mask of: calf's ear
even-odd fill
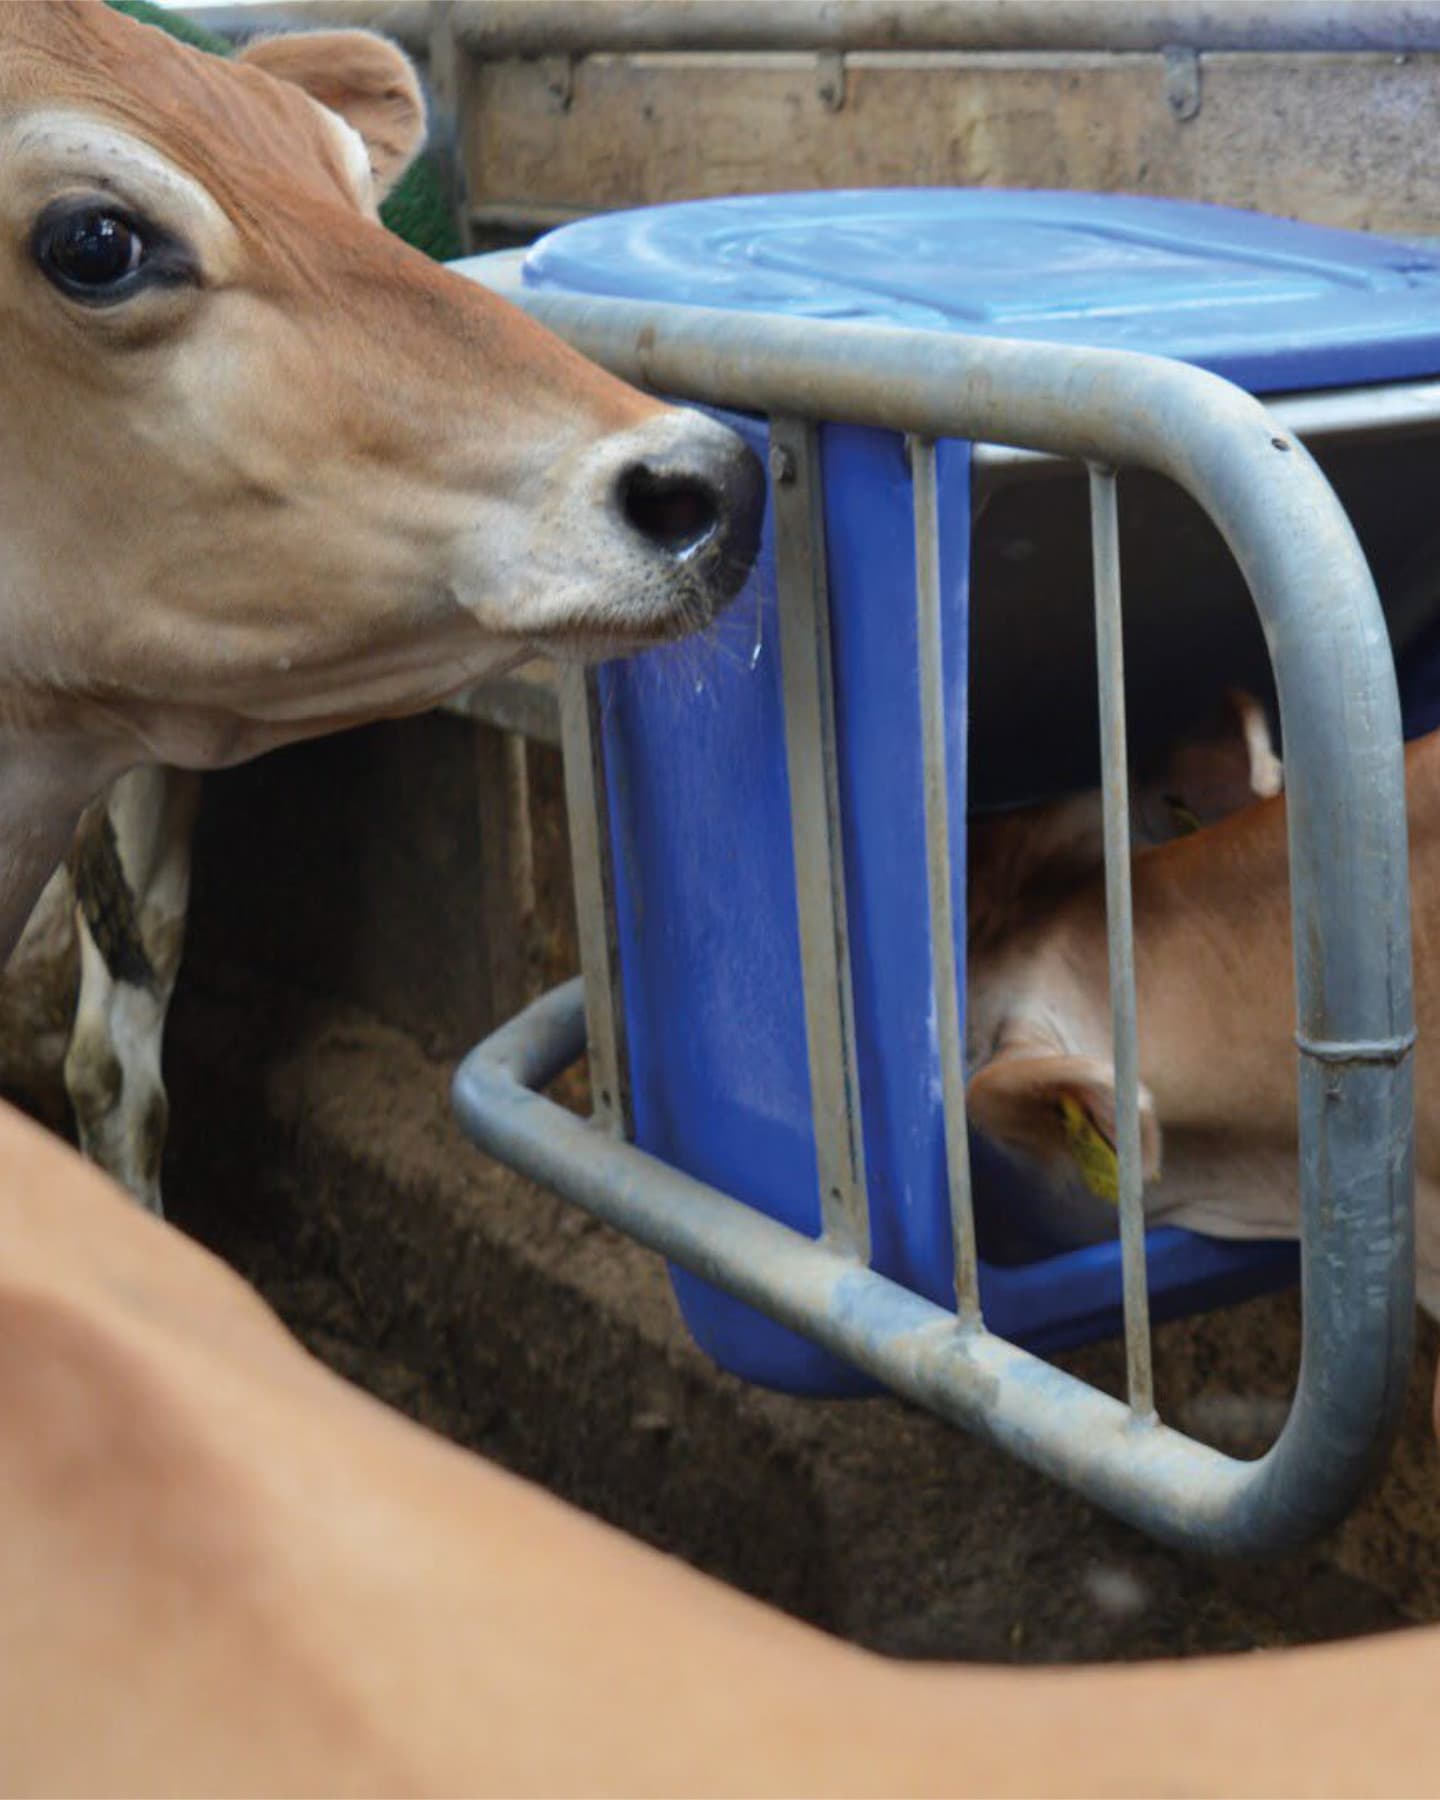
[[[1058,1180],[1076,1176],[1096,1195],[1113,1203],[1118,1199],[1114,1067],[1091,1057],[1021,1053],[1001,1054],[973,1077],[966,1093],[970,1123],[1003,1146],[1030,1158]],[[1141,1166],[1147,1180],[1160,1174],[1161,1132],[1150,1093],[1140,1085]]]
[[[423,144],[426,130],[425,103],[416,72],[406,55],[389,40],[361,30],[293,33],[255,40],[240,51],[236,59],[301,88],[310,97],[345,120],[362,137],[368,153],[377,204],[395,184]]]
[[[1226,693],[1221,709],[1208,729],[1173,749],[1161,779],[1173,814],[1189,814],[1189,830],[1219,820],[1258,799],[1272,798],[1283,790],[1283,767],[1278,757],[1265,708],[1255,696],[1235,688]]]

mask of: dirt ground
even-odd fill
[[[457,1053],[478,1034],[473,858],[463,829],[473,765],[467,726],[434,719],[288,754],[211,784],[198,851],[192,940],[167,1047],[174,1125],[166,1180],[171,1216],[243,1269],[318,1356],[413,1417],[664,1549],[831,1630],[896,1655],[1029,1662],[1151,1657],[1270,1647],[1440,1619],[1440,1485],[1427,1417],[1436,1335],[1423,1329],[1406,1430],[1385,1479],[1344,1529],[1299,1556],[1268,1563],[1217,1563],[1160,1548],[1044,1479],[897,1400],[806,1402],[749,1388],[712,1367],[683,1332],[659,1260],[479,1157],[451,1121],[446,1090]],[[1282,1417],[1298,1355],[1298,1301],[1291,1293],[1157,1329],[1155,1362],[1164,1415],[1237,1453],[1262,1448]],[[1068,1365],[1113,1389],[1121,1379],[1119,1348],[1112,1343],[1066,1357]],[[542,862],[561,842],[553,770],[540,766]],[[377,812],[388,814],[385,857],[373,850]],[[545,957],[563,961],[565,932],[557,925]]]

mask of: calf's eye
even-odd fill
[[[96,305],[121,301],[153,280],[182,280],[191,270],[178,245],[162,233],[146,230],[120,212],[97,202],[63,201],[48,207],[34,226],[31,249],[35,262],[52,284],[69,297]]]
[[[145,254],[142,240],[120,217],[101,213],[87,213],[68,217],[56,227],[46,247],[47,266],[64,281],[86,288],[110,287],[139,268]]]

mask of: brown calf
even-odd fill
[[[647,399],[589,364],[519,312],[402,244],[377,223],[376,200],[418,144],[424,123],[414,75],[398,50],[362,33],[319,34],[258,44],[233,61],[207,57],[85,0],[0,3],[0,671],[0,946],[11,948],[87,801],[127,768],[148,762],[210,768],[316,732],[422,707],[537,645],[571,656],[635,649],[704,624],[738,585],[753,552],[763,485],[753,457],[720,425]]]
[[[1141,1116],[1148,1214],[1227,1237],[1290,1236],[1299,1231],[1294,1015],[1285,801],[1274,797],[1134,858],[1133,879]],[[1038,1167],[1061,1195],[1080,1183],[1073,1123],[1078,1114],[1102,1142],[1114,1142],[1114,1096],[1103,875],[1092,867],[1042,892],[1015,893],[1008,916],[990,910],[991,931],[971,948],[967,991],[971,1122],[980,1130]],[[1440,1317],[1440,1071],[1431,1049],[1440,1015],[1440,733],[1410,744],[1406,757],[1418,1047],[1416,1067],[1416,1241],[1418,1298],[1428,1311]]]
[[[230,63],[203,56],[94,4],[0,3],[0,595],[0,957],[12,947],[85,802],[102,790],[71,855],[79,917],[66,876],[55,878],[5,984],[0,1077],[24,1093],[59,1064],[66,997],[80,972],[79,1012],[64,1071],[85,1148],[157,1210],[165,1111],[159,1048],[184,923],[193,778],[157,766],[208,767],[335,726],[418,708],[540,644],[562,657],[632,649],[704,624],[739,584],[753,552],[761,497],[758,469],[735,437],[699,416],[656,405],[586,363],[520,314],[405,247],[376,224],[376,205],[421,143],[424,111],[412,69],[394,46],[360,32],[307,34],[255,43]]]

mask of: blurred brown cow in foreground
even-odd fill
[[[354,1391],[306,1355],[242,1281],[17,1114],[0,1107],[0,1782],[6,1793],[667,1795],[1416,1793],[1440,1786],[1440,1628],[1318,1649],[1142,1666],[1028,1671],[891,1664],[781,1616],[457,1450]]]

